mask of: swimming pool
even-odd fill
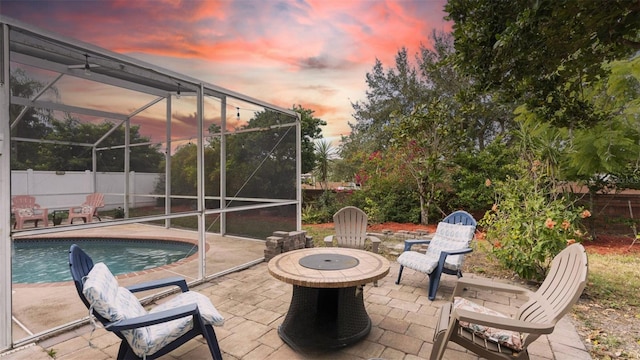
[[[72,244],[77,244],[93,259],[94,263],[104,262],[114,275],[144,270],[173,263],[197,253],[198,249],[197,245],[178,241],[152,240],[118,239],[90,238],[83,238],[79,239],[53,239],[21,240],[13,242],[12,271],[12,283],[46,283],[72,280],[68,263],[69,249]]]

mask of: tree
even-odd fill
[[[396,56],[396,67],[385,71],[378,60],[371,73],[367,74],[367,101],[354,104],[356,124],[352,125],[353,132],[343,143],[341,154],[343,159],[339,167],[342,174],[351,172],[373,184],[382,186],[391,183],[378,178],[398,176],[412,181],[420,203],[421,222],[427,222],[431,213],[445,214],[442,206],[451,187],[447,184],[456,170],[455,161],[458,152],[475,153],[512,128],[511,107],[494,101],[495,97],[472,89],[473,78],[459,72],[450,59],[454,53],[453,39],[449,34],[434,32],[430,35],[434,47],[421,46],[414,65],[408,61],[406,49],[401,49]],[[385,171],[379,172],[370,166],[372,157],[378,156],[385,158]],[[367,191],[382,192],[368,186]]]
[[[596,111],[589,98],[584,95],[584,87],[606,76],[607,70],[601,66],[608,61],[627,58],[640,48],[640,5],[639,1],[617,0],[606,1],[606,7],[600,1],[510,0],[449,0],[444,10],[449,14],[447,19],[454,21],[453,32],[455,39],[456,65],[476,79],[478,88],[498,90],[505,99],[518,99],[526,103],[527,107],[552,123],[572,127],[589,126],[606,118],[609,114]]]
[[[385,70],[380,60],[376,59],[372,72],[366,74],[366,80],[368,88],[366,92],[366,101],[359,101],[353,104],[355,123],[350,125],[352,130],[348,140],[357,148],[370,152],[384,149],[391,138],[389,127],[392,115],[397,116],[408,115],[431,94],[419,78],[418,70],[410,64],[406,48],[402,48],[396,55],[395,67]]]
[[[76,143],[93,144],[116,125],[108,120],[98,124],[82,122],[68,115],[64,121],[56,120],[51,120],[51,130],[43,139],[59,141],[61,144],[51,144],[45,143],[40,146],[40,164],[34,164],[34,169],[43,170],[53,170],[82,171],[92,169],[92,147],[73,145],[68,143]],[[160,164],[164,158],[164,154],[160,150],[159,145],[142,145],[130,147],[130,171],[157,172]],[[98,152],[98,171],[124,171],[124,148],[116,148]],[[125,126],[119,126],[106,138],[97,147],[124,146],[125,132]],[[131,126],[130,131],[130,144],[143,143],[148,143],[150,139],[141,135],[139,126]]]
[[[269,110],[258,112],[240,130],[256,129],[254,131],[240,132],[233,134],[227,138],[227,194],[232,196],[255,197],[264,197],[268,194],[268,198],[295,199],[296,179],[296,132],[294,126],[278,127],[280,123],[290,122],[289,119],[283,121],[283,114]]]
[[[12,124],[23,113],[12,131],[11,137],[26,138],[36,140],[52,140],[59,143],[13,141],[11,159],[13,169],[83,171],[93,168],[92,148],[73,144],[91,144],[97,141],[115,125],[108,121],[98,124],[83,122],[66,113],[63,120],[55,119],[53,111],[28,107],[26,109],[14,104],[10,108],[10,117]],[[134,171],[149,172],[156,172],[164,156],[157,145],[142,145],[131,147],[130,158],[130,169]],[[43,84],[28,77],[24,70],[18,69],[11,74],[11,95],[29,99],[44,88]],[[124,171],[124,149],[115,149],[98,152],[98,165],[100,171]],[[97,146],[104,147],[124,145],[125,133],[124,127],[120,126]],[[141,135],[139,126],[132,126],[130,130],[130,143],[148,143],[150,139]],[[48,89],[57,96],[56,88]]]
[[[11,132],[12,137],[39,139],[44,138],[51,130],[49,124],[53,117],[52,111],[27,107],[23,115]],[[34,146],[33,142],[22,142],[17,141],[12,142],[11,169],[23,170],[36,168],[44,162],[40,159],[39,150],[39,146]],[[28,77],[23,69],[17,68],[10,76],[11,91],[12,95],[24,98],[31,99],[44,88],[44,84]],[[12,123],[16,120],[19,114],[23,111],[23,107],[16,105],[10,105],[10,118]]]
[[[420,202],[421,223],[429,224],[429,213],[432,207],[438,209],[440,213],[444,213],[440,208],[438,203],[445,191],[452,172],[453,160],[463,141],[463,130],[460,119],[451,108],[451,104],[439,99],[435,99],[427,104],[418,108],[411,115],[398,119],[395,127],[392,152],[397,163],[414,181]]]
[[[364,182],[379,174],[371,169],[371,156],[385,154],[389,149],[393,135],[393,119],[408,116],[421,104],[425,103],[432,93],[420,77],[425,73],[409,61],[407,48],[401,48],[396,55],[395,62],[395,67],[385,69],[381,61],[377,59],[371,72],[366,74],[366,82],[368,86],[366,93],[366,100],[353,103],[355,123],[350,123],[351,131],[349,137],[343,137],[340,152],[340,160],[336,166],[336,173],[338,177],[343,179],[356,177],[358,182]],[[383,186],[389,182],[383,181],[371,181],[370,184]],[[378,192],[386,192],[390,189],[374,189],[369,187],[367,191]]]

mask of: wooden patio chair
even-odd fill
[[[450,214],[438,224],[436,232],[431,240],[416,239],[405,240],[404,252],[396,259],[400,266],[396,284],[400,283],[404,266],[429,275],[428,298],[434,301],[442,274],[456,275],[459,279],[463,276],[461,271],[464,254],[471,252],[470,243],[475,235],[476,221],[469,213],[460,210]],[[411,251],[411,247],[418,244],[429,244],[425,254],[415,251]]]
[[[365,249],[367,238],[371,243],[371,251],[375,253],[379,252],[380,239],[374,236],[367,235],[367,223],[368,219],[366,213],[357,207],[347,206],[335,213],[333,217],[334,221],[335,235],[329,235],[324,238],[325,245],[330,247],[334,245],[334,238],[338,247],[344,247],[360,249]]]
[[[334,221],[335,235],[329,235],[324,238],[325,245],[329,247],[334,246],[334,238],[338,247],[343,247],[359,249],[366,249],[366,244],[367,238],[371,244],[370,251],[377,254],[379,250],[380,239],[377,236],[367,235],[367,228],[368,218],[365,212],[358,208],[353,206],[347,206],[336,212],[333,217]],[[374,281],[374,286],[378,285],[378,281]]]
[[[87,195],[85,202],[79,206],[69,208],[69,214],[68,218],[71,225],[74,218],[82,218],[85,223],[89,223],[93,221],[93,217],[97,217],[100,222],[101,220],[98,214],[98,208],[104,207],[104,194],[100,193],[94,193]]]
[[[564,249],[553,259],[550,270],[540,288],[535,292],[515,286],[479,279],[461,279],[457,282],[453,296],[454,301],[441,307],[439,320],[434,336],[434,342],[430,359],[437,360],[442,358],[449,342],[454,342],[483,358],[490,359],[529,359],[527,347],[541,335],[552,333],[557,322],[566,314],[579,298],[586,284],[588,269],[587,255],[582,244],[573,244]],[[522,295],[528,299],[518,310],[514,319],[498,312],[473,303],[461,297],[464,290],[473,288],[490,291],[493,293],[500,292]]]
[[[35,202],[35,197],[28,195],[17,195],[12,197],[11,210],[15,217],[14,228],[19,230],[22,229],[25,221],[34,221],[37,228],[39,220],[44,222],[44,227],[48,226],[48,208],[43,208]]]
[[[188,289],[185,279],[178,277],[173,277],[146,282],[124,288],[119,286],[116,279],[104,263],[94,264],[92,258],[74,243],[70,248],[69,255],[70,270],[78,294],[90,313],[102,323],[105,329],[112,332],[122,339],[116,359],[156,359],[176,349],[198,335],[202,335],[214,360],[222,360],[220,348],[212,325],[218,326],[224,324],[224,319],[206,296]],[[147,312],[132,293],[161,288],[170,286],[178,286],[182,292]]]

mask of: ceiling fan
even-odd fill
[[[85,58],[85,63],[81,65],[70,65],[69,64],[68,69],[84,69],[85,75],[89,76],[91,73],[91,69],[92,69],[96,68],[101,66],[100,65],[94,64],[90,64],[88,60],[89,56],[88,54],[84,54]]]

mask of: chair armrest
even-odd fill
[[[371,235],[367,235],[367,238],[369,238],[372,244],[372,252],[376,253],[377,255],[379,252],[379,246],[381,242],[381,241],[378,237]]]
[[[448,250],[444,250],[440,252],[439,263],[445,264],[444,263],[444,262],[449,255],[457,255],[469,253],[473,251],[471,248],[462,248],[464,249]]]
[[[188,287],[184,278],[180,277],[170,277],[166,278],[160,279],[132,285],[125,287],[127,289],[132,292],[137,292],[154,289],[171,286],[179,286],[183,293],[189,291]]]
[[[149,326],[164,323],[173,320],[188,316],[192,316],[198,313],[198,308],[196,303],[193,303],[171,309],[141,316],[109,323],[105,325],[105,329],[112,331],[119,331]]]
[[[438,262],[437,268],[439,272],[443,272],[442,271],[444,267],[447,256],[451,255],[455,255],[464,254],[472,252],[472,248],[464,248],[462,249],[452,250],[442,251],[440,252],[440,256]]]
[[[467,310],[459,309],[454,309],[451,316],[460,321],[464,321],[475,324],[487,326],[500,329],[529,333],[542,334],[549,334],[553,332],[555,325],[550,323],[535,323],[522,321],[522,320],[479,313]]]
[[[333,235],[329,235],[324,238],[324,240],[325,246],[330,247],[334,246],[333,245]]]
[[[454,255],[464,254],[472,252],[474,250],[471,248],[462,248],[464,249],[451,250],[441,251],[441,256],[445,256]]]
[[[422,244],[428,244],[432,241],[431,240],[421,239],[409,239],[404,241],[404,250],[402,251],[406,251],[410,250],[413,245]]]
[[[527,289],[518,286],[502,283],[486,280],[488,279],[474,278],[473,279],[467,278],[459,278],[457,282],[452,296],[460,296],[465,289],[472,288],[496,291],[514,294],[525,295],[523,296],[531,297],[532,292]]]

